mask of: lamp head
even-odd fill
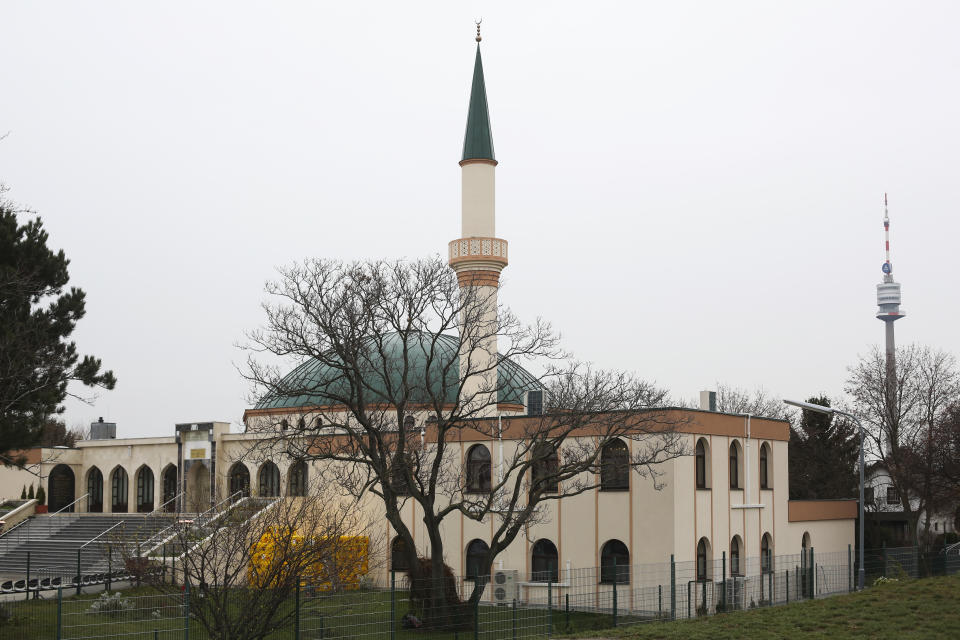
[[[837,412],[833,408],[807,402],[784,399],[783,403],[819,413],[831,415]]]

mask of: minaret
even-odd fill
[[[893,408],[895,400],[897,387],[896,374],[896,360],[894,330],[894,322],[906,315],[900,309],[901,295],[900,284],[894,281],[892,263],[890,257],[889,226],[890,226],[887,206],[887,196],[885,192],[884,202],[885,261],[882,266],[883,276],[883,282],[877,285],[877,299],[878,309],[876,317],[885,322],[886,378],[886,405],[888,409],[890,422],[893,422]]]
[[[456,271],[463,296],[478,313],[464,325],[471,335],[462,337],[462,344],[471,344],[460,354],[461,374],[468,365],[472,372],[485,371],[485,375],[472,375],[464,382],[463,399],[472,399],[479,415],[497,415],[496,398],[490,396],[496,388],[497,330],[497,294],[500,272],[507,264],[508,243],[495,234],[495,168],[498,163],[495,159],[480,50],[480,27],[477,23],[477,48],[462,157],[460,162],[462,186],[462,222],[461,237],[449,243],[449,264]]]

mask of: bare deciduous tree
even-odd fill
[[[954,355],[919,345],[909,345],[896,349],[897,373],[892,395],[888,393],[885,354],[876,348],[851,368],[846,388],[856,411],[863,419],[866,432],[865,445],[871,456],[882,463],[900,497],[901,505],[910,525],[910,534],[916,542],[922,542],[918,530],[919,517],[925,516],[924,529],[929,534],[930,517],[948,506],[943,474],[939,470],[937,454],[941,447],[941,428],[947,419],[947,411],[960,397],[960,375]]]
[[[679,412],[664,409],[666,392],[629,374],[598,370],[572,359],[558,347],[558,337],[547,322],[522,323],[509,309],[496,306],[495,288],[461,285],[455,273],[437,257],[409,262],[376,261],[352,263],[312,260],[281,271],[281,278],[266,287],[273,300],[265,304],[266,326],[249,334],[246,376],[253,383],[256,397],[297,409],[289,423],[282,413],[265,411],[260,422],[248,420],[248,427],[264,431],[263,447],[283,446],[292,458],[324,461],[322,474],[349,495],[379,497],[387,520],[404,542],[409,567],[419,566],[413,535],[400,513],[405,502],[417,503],[429,542],[430,581],[442,586],[445,553],[441,528],[446,517],[461,516],[477,521],[494,519],[486,567],[529,525],[544,518],[543,504],[597,488],[603,474],[603,452],[618,438],[630,445],[617,451],[626,467],[658,485],[658,465],[686,452],[677,428],[685,421]],[[509,442],[485,479],[478,483],[461,461],[461,441],[501,441]],[[523,403],[522,391],[542,389],[547,400],[542,416],[500,417],[504,404]],[[300,365],[288,376],[276,361]],[[472,603],[483,594],[480,580],[469,597]],[[447,606],[439,588],[431,607]],[[522,363],[538,370],[536,377],[520,367]]]
[[[246,498],[203,522],[179,520],[171,537],[161,547],[173,561],[174,581],[189,583],[191,591],[190,613],[204,628],[210,638],[220,640],[259,640],[278,630],[290,627],[295,611],[291,603],[299,582],[335,592],[351,586],[371,569],[369,565],[381,543],[361,511],[352,503],[321,489],[309,497],[268,499]],[[139,556],[150,551],[120,535],[112,544],[126,555],[124,560],[131,574],[165,592],[169,590],[165,578],[169,573],[159,571],[156,561]]]

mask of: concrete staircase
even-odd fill
[[[26,577],[28,551],[31,573],[39,575],[49,574],[72,576],[76,574],[79,549],[81,573],[107,564],[106,551],[114,544],[122,543],[133,546],[148,539],[173,523],[174,514],[155,514],[149,516],[136,514],[68,514],[49,516],[37,516],[17,529],[10,532],[11,536],[0,536],[0,592],[5,580]],[[122,553],[113,553],[115,561],[122,565]]]

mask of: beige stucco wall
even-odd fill
[[[495,237],[495,167],[489,162],[471,162],[462,165],[462,237]]]

